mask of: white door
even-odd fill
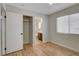
[[[6,19],[6,50],[7,48],[6,52],[8,53],[20,50],[21,49],[23,49],[23,35],[20,33],[23,33],[23,18],[21,14],[11,12],[7,12],[6,15],[7,16]]]

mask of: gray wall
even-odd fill
[[[32,43],[33,43],[33,39],[32,41],[33,35],[32,36],[33,33],[33,24],[32,26],[33,22],[33,18],[31,17],[29,21],[29,42]]]
[[[47,37],[49,37],[49,41],[50,41],[63,46],[71,49],[77,51],[79,51],[79,34],[71,34],[57,33],[56,30],[56,18],[61,16],[68,15],[76,13],[79,13],[79,4],[78,4],[76,5],[75,5],[63,10],[50,15],[49,15],[48,19],[49,17],[48,24],[49,24],[48,27],[49,28],[48,32],[49,36]]]

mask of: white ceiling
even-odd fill
[[[59,11],[69,7],[73,5],[75,5],[75,3],[54,3],[51,5],[50,5],[47,3],[9,3],[8,5],[16,6],[17,7],[22,8],[36,12],[44,14],[49,15],[51,14]]]

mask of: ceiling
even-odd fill
[[[69,7],[73,5],[75,5],[75,3],[52,3],[52,5],[51,5],[47,3],[9,3],[8,5],[16,6],[17,7],[29,10],[43,14],[48,15],[52,14],[59,11]]]

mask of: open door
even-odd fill
[[[23,49],[23,34],[22,36],[23,30],[23,18],[21,14],[11,12],[7,12],[6,15],[7,16],[6,19],[6,53],[9,53],[20,50],[21,49]]]

